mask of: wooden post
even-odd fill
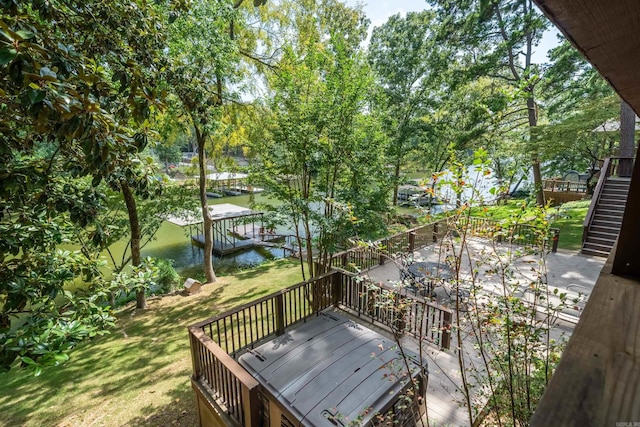
[[[442,340],[441,347],[445,349],[450,349],[451,343],[451,331],[452,313],[448,311],[444,311],[443,314],[442,335]]]
[[[413,252],[415,248],[415,239],[416,235],[415,231],[411,231],[408,236],[409,240],[409,252]]]
[[[243,384],[242,389],[242,403],[244,420],[243,427],[258,427],[261,425],[260,414],[259,386],[257,386],[250,388]]]
[[[394,310],[395,317],[394,322],[397,336],[399,337],[403,336],[405,331],[406,325],[405,319],[406,309],[401,307],[399,295],[395,295]]]
[[[284,298],[282,292],[275,297],[276,305],[275,317],[276,323],[276,335],[280,335],[284,334],[285,330]]]
[[[554,231],[553,229],[552,246],[552,252],[555,253],[557,252],[558,246],[560,230],[556,229]]]
[[[334,270],[331,277],[332,295],[332,300],[333,306],[337,308],[339,306],[341,299],[342,283],[343,273]]]
[[[437,222],[433,224],[433,242],[436,243],[437,243],[438,239],[437,237],[438,231],[438,222]]]
[[[637,278],[640,277],[640,265],[637,254],[637,246],[640,239],[640,211],[640,162],[636,160],[633,170],[625,209],[619,236],[613,259],[612,274]]]
[[[196,336],[195,337],[190,328],[188,328],[191,349],[192,363],[192,367],[193,373],[192,378],[197,381],[201,377],[200,355],[200,345],[199,341]]]

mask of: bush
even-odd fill
[[[155,264],[158,269],[156,278],[156,282],[158,286],[161,293],[168,293],[177,288],[181,279],[180,275],[178,274],[173,266],[173,260],[169,259],[157,259]]]

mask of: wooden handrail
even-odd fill
[[[249,302],[212,317],[196,323],[189,327],[202,328],[216,321],[242,311],[243,310],[277,297],[285,293],[304,286],[310,283],[315,282],[323,278],[331,276],[337,272],[333,271],[294,285],[290,287],[280,290],[260,298]]]
[[[596,207],[598,203],[607,178],[610,176],[611,162],[611,158],[607,157],[605,160],[602,168],[600,174],[598,181],[593,193],[591,202],[583,223],[583,231],[582,242],[584,243],[587,237],[589,228],[595,214]]]
[[[229,355],[200,329],[199,327],[190,326],[188,328],[190,333],[201,342],[206,349],[214,355],[214,357],[227,367],[236,378],[245,386],[250,389],[256,388],[259,384],[256,379],[249,374],[240,364]]]
[[[188,328],[190,337],[193,368],[193,374],[192,379],[199,384],[208,386],[200,391],[208,394],[212,401],[216,401],[222,404],[226,409],[226,413],[241,425],[245,427],[259,426],[259,382],[248,373],[245,369],[204,333],[202,329],[193,326]],[[214,390],[212,394],[206,390]]]

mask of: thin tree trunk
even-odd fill
[[[537,125],[538,118],[537,117],[536,104],[533,95],[533,90],[530,91],[530,96],[527,100],[528,118],[529,123],[530,139],[531,146],[533,147],[532,162],[532,168],[536,198],[536,202],[539,206],[543,206],[545,203],[543,190],[541,168],[538,154],[538,150],[536,146],[537,142],[536,134],[534,129]]]
[[[139,266],[141,263],[141,250],[140,246],[141,240],[141,229],[138,216],[135,198],[127,182],[123,180],[121,183],[121,188],[127,209],[129,219],[131,235],[131,261],[133,266]],[[145,289],[138,289],[136,292],[136,309],[146,309],[147,305],[145,293]]]
[[[216,281],[216,276],[213,267],[212,255],[213,247],[213,233],[212,226],[213,222],[209,213],[208,204],[206,193],[207,186],[206,185],[206,160],[204,147],[206,136],[197,125],[194,126],[198,145],[199,177],[199,194],[201,205],[203,220],[204,248],[204,272],[207,283],[211,283]]]
[[[400,167],[401,159],[399,154],[397,161],[396,162],[394,174],[394,181],[393,202],[393,206],[397,206],[398,198],[399,183],[400,171]]]

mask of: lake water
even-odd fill
[[[185,276],[189,276],[201,271],[205,254],[202,248],[192,244],[188,227],[181,227],[165,221],[156,234],[156,239],[148,244],[142,251],[142,257],[148,256],[173,260],[174,266],[179,273]],[[263,263],[267,260],[280,258],[286,255],[282,249],[274,248],[256,248],[219,257],[213,255],[214,267],[217,273],[227,273]],[[247,194],[238,196],[226,197],[215,199],[209,199],[209,205],[228,203],[250,208],[251,196]],[[274,202],[260,194],[255,196],[255,202]]]

